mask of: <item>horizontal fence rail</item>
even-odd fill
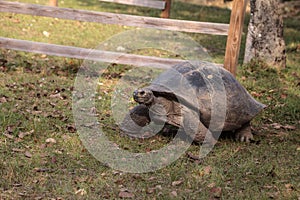
[[[151,56],[146,56],[115,52],[89,49],[77,47],[58,45],[30,41],[15,39],[10,38],[0,37],[0,48],[16,50],[34,53],[47,54],[47,55],[67,57],[72,58],[92,60],[102,62],[121,64],[132,65],[140,67],[146,67],[161,68],[166,69],[176,64],[186,62],[186,60],[174,59],[153,57]]]
[[[132,5],[144,7],[154,8],[163,10],[164,8],[165,10],[165,1],[151,0],[99,0],[99,1],[115,3],[130,5]]]
[[[166,30],[188,32],[209,34],[216,35],[228,35],[229,24],[218,23],[199,22],[184,20],[167,19],[151,17],[137,16],[123,14],[119,14],[103,12],[99,12],[83,10],[78,10],[67,8],[62,8],[32,4],[14,2],[0,1],[0,12],[8,12],[12,13],[33,15],[73,20],[92,22],[108,24],[114,24],[147,28],[153,28]]]

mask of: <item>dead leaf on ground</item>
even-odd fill
[[[172,191],[171,194],[171,196],[176,197],[178,196],[176,191]]]
[[[172,184],[172,186],[178,186],[182,184],[184,182],[180,180],[177,181],[173,181]]]
[[[9,133],[10,134],[14,132],[15,128],[12,126],[7,126],[6,130],[8,134]]]
[[[287,94],[284,94],[284,93],[280,95],[282,99],[286,99],[287,98]]]
[[[32,156],[32,155],[29,151],[25,151],[24,156],[28,158],[31,158]]]
[[[58,93],[56,94],[52,94],[48,97],[53,98],[64,99],[61,94],[62,93]]]
[[[294,186],[291,184],[285,184],[285,187],[287,190],[289,192],[293,190],[294,190]]]
[[[213,182],[207,185],[208,188],[212,188],[216,186],[217,185]]]
[[[11,150],[14,152],[24,152],[26,150],[22,149],[14,148]]]
[[[189,152],[185,154],[187,155],[189,159],[193,160],[196,164],[200,164],[204,161],[198,157],[200,156],[194,155],[193,154]]]
[[[67,129],[70,133],[75,133],[76,132],[76,128],[74,124],[70,124],[66,125]]]
[[[0,103],[6,103],[7,102],[7,98],[4,96],[0,98]]]
[[[134,198],[134,194],[128,191],[120,191],[119,196],[121,198]]]
[[[283,126],[282,125],[278,123],[274,123],[270,124],[271,127],[278,130],[279,129]]]
[[[211,166],[208,166],[204,167],[203,171],[205,175],[207,175],[211,173],[212,167]]]
[[[37,172],[48,172],[52,170],[48,168],[47,168],[34,168],[34,171]]]
[[[75,191],[76,196],[77,195],[81,195],[82,196],[87,194],[86,190],[84,189],[79,189]]]
[[[270,126],[275,129],[277,130],[281,129],[290,130],[295,130],[296,128],[296,126],[290,125],[284,125],[277,123],[273,123],[268,126]]]
[[[156,185],[155,188],[159,190],[162,190],[162,186],[160,185]]]
[[[151,194],[155,192],[155,188],[148,188],[146,191],[147,194]]]
[[[263,95],[259,93],[253,91],[252,93],[251,91],[251,95],[255,97],[259,97]]]
[[[24,132],[19,132],[18,137],[21,139],[23,139],[25,136],[30,135],[35,132],[33,131],[35,130],[30,130],[32,131]]]
[[[220,187],[214,187],[210,189],[210,192],[211,196],[215,197],[216,198],[221,198],[222,190],[222,188]]]
[[[295,130],[297,128],[294,126],[290,125],[287,125],[283,126],[284,129],[289,130]]]
[[[156,177],[152,176],[149,178],[148,179],[149,181],[156,180]]]
[[[47,140],[46,138],[46,143],[51,143],[55,144],[56,142],[57,141],[53,138],[48,138]]]
[[[4,132],[3,135],[10,139],[13,139],[14,137],[14,136],[6,132]]]

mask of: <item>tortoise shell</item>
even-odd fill
[[[229,131],[238,129],[253,119],[259,112],[267,106],[255,100],[235,78],[229,71],[212,63],[206,62],[186,62],[182,64],[179,64],[164,72],[159,76],[148,86],[145,89],[151,90],[156,97],[163,97],[170,101],[170,103],[174,101],[187,107],[199,113],[200,121],[207,127],[212,127],[209,129],[216,130]],[[168,120],[170,124],[179,124],[181,123],[176,121],[180,118],[172,118]],[[214,120],[214,126],[210,126],[211,120]],[[219,120],[221,124],[217,124]],[[214,114],[214,119],[211,118]]]

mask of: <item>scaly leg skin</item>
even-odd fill
[[[139,134],[142,127],[146,126],[150,121],[148,108],[144,105],[140,104],[133,108],[125,117],[123,121],[120,125],[120,129],[126,133],[124,134]]]
[[[236,130],[235,137],[236,141],[245,142],[249,143],[252,139],[253,141],[253,136],[251,132],[251,128],[250,123],[247,123],[243,125],[240,129]]]
[[[184,116],[183,123],[182,127],[183,126],[187,135],[189,135],[189,137],[193,138],[193,141],[197,143],[203,143],[205,138],[206,138],[205,142],[210,144],[214,144],[217,142],[213,136],[213,135],[210,130],[208,130],[200,120],[198,114],[195,112],[185,107],[184,107],[182,111],[183,111],[183,118]],[[199,122],[198,120],[199,118]]]
[[[211,131],[206,128],[202,122],[199,122],[198,128],[198,132],[195,136],[194,138],[194,142],[199,143],[203,143],[205,138],[206,138],[206,141],[205,142],[212,145],[216,143],[217,141],[214,137]]]

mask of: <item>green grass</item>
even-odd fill
[[[300,195],[300,161],[299,157],[300,151],[300,107],[299,102],[300,92],[299,88],[300,80],[299,58],[300,33],[298,21],[287,17],[285,21],[285,39],[287,47],[287,68],[280,70],[271,69],[261,62],[257,61],[239,67],[237,78],[255,98],[266,104],[268,108],[253,121],[253,128],[256,133],[254,143],[247,144],[234,142],[229,138],[224,138],[219,141],[214,149],[204,160],[199,163],[184,155],[167,167],[150,173],[138,174],[125,173],[113,170],[95,159],[85,148],[74,129],[74,122],[72,114],[72,93],[77,70],[83,60],[69,59],[0,49],[0,199],[118,199],[120,191],[127,190],[137,199],[213,199],[219,196],[223,199],[299,199]],[[128,29],[127,27],[73,21],[4,13],[0,13],[0,36],[58,44],[92,48],[113,35]],[[100,81],[105,84],[97,90],[97,95],[103,98],[97,102],[97,112],[100,124],[107,126],[106,130],[110,139],[121,147],[134,152],[145,152],[159,148],[169,143],[172,138],[158,135],[144,140],[120,136],[118,128],[111,117],[110,103],[114,88],[120,77],[132,67],[111,65]],[[206,21],[228,22],[230,11],[221,8],[192,5],[175,1],[171,16],[173,18]],[[73,1],[59,1],[60,7],[65,7],[153,16],[158,16],[160,11],[92,1]],[[188,34],[207,49],[215,61],[222,62],[224,56],[226,37],[195,34]],[[168,57],[168,52],[142,51],[140,53]],[[199,152],[199,145],[192,145],[187,151],[196,156]],[[50,33],[49,37],[43,36],[43,31]],[[39,1],[40,4],[46,4],[48,0]],[[50,138],[54,139],[55,143],[48,142]],[[176,190],[177,197],[172,196]],[[34,3],[37,1],[21,1]],[[244,57],[241,52],[240,60]],[[222,190],[220,194],[215,190]]]

